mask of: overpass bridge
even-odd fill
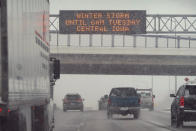
[[[152,49],[148,49],[126,48],[112,48],[114,49],[108,48],[75,48],[51,47],[52,56],[60,59],[61,63],[61,73],[64,74],[101,74],[136,75],[196,75],[196,54],[195,49],[155,49],[157,50]]]
[[[54,24],[57,19],[58,19],[58,15],[51,15],[51,17],[55,17],[55,22],[54,20],[50,22],[51,24],[50,28],[52,35],[51,43],[53,43],[51,47],[51,56],[58,57],[61,61],[61,74],[107,74],[130,75],[196,75],[196,53],[195,49],[196,45],[196,38],[193,37],[196,33],[196,15],[147,15],[147,35],[134,35],[130,36],[122,35],[71,35],[61,36],[58,32],[58,25],[56,28]],[[55,36],[57,38],[52,38]]]

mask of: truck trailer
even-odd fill
[[[59,68],[55,71],[55,66],[60,64],[55,64],[55,61],[50,61],[49,33],[49,0],[0,0],[0,70],[0,131],[52,131],[54,124],[53,111],[52,112],[53,101],[51,95],[53,92],[54,79],[59,78]],[[51,74],[51,63],[54,64],[54,67]],[[57,73],[55,75],[52,73]]]

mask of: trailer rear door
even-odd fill
[[[0,103],[2,99],[1,98],[2,94],[1,96],[2,90],[1,92],[2,87],[1,80],[2,76],[1,78],[1,63],[0,66]],[[1,44],[2,46],[1,39],[1,26],[0,29],[0,64],[1,62]],[[0,3],[0,27],[1,25],[1,18],[2,20],[1,15],[1,0]]]
[[[0,0],[0,97],[3,102],[7,102],[8,95],[7,91],[8,93],[8,57],[7,38],[8,40],[7,31],[7,0]]]

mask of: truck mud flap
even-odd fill
[[[10,112],[8,116],[4,117],[0,117],[0,131],[22,131],[24,130],[20,130],[19,127],[19,116],[18,111],[14,111]]]
[[[32,131],[47,131],[49,130],[48,115],[47,105],[42,105],[40,106],[33,106],[31,111],[32,119]]]

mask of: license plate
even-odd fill
[[[75,105],[75,103],[71,103],[71,105]]]
[[[128,110],[128,107],[121,107],[120,110]]]

